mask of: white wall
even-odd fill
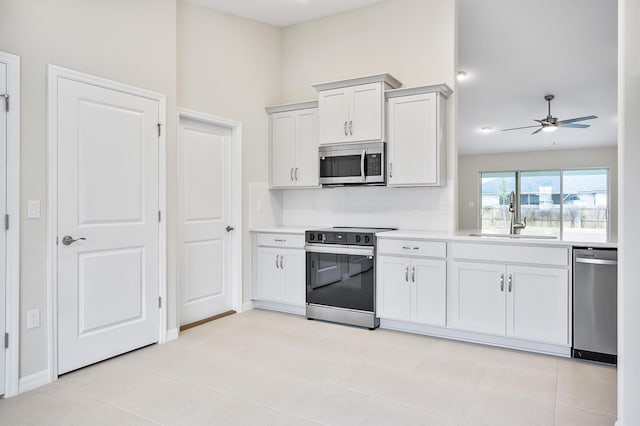
[[[167,141],[169,159],[175,151],[175,137],[176,65],[175,0],[0,0],[0,50],[21,56],[22,101],[21,118],[21,195],[20,342],[20,378],[47,370],[46,253],[46,200],[47,194],[46,163],[46,84],[46,64],[54,64],[166,94],[168,105]],[[39,219],[26,219],[27,200],[41,200],[43,216]],[[40,308],[41,327],[26,330],[26,311]],[[170,167],[168,180],[170,194],[174,190]],[[173,245],[170,237],[167,245]],[[174,284],[170,277],[169,285]]]
[[[405,87],[439,83],[445,83],[455,90],[456,15],[455,0],[388,0],[371,6],[286,28],[283,32],[283,101],[288,102],[316,99],[317,95],[311,84],[387,72],[400,80]],[[455,214],[456,208],[455,183],[457,156],[453,125],[456,98],[454,94],[448,101],[448,118],[447,184],[445,188],[429,189],[358,188],[338,188],[330,190],[285,190],[282,197],[283,225],[390,225],[405,228],[425,229],[446,231],[455,229]]]
[[[619,0],[619,62],[618,89],[619,131],[620,205],[619,226],[620,242],[619,246],[618,321],[618,417],[620,426],[640,425],[640,238],[640,222],[637,215],[640,210],[640,191],[638,186],[640,182],[640,97],[640,50],[637,45],[640,38],[640,2],[633,0]]]
[[[178,106],[242,122],[243,130],[243,226],[244,231],[243,240],[243,299],[248,302],[250,295],[250,241],[248,233],[249,215],[249,182],[267,182],[267,168],[268,122],[264,106],[280,103],[282,97],[281,72],[282,68],[281,41],[281,29],[269,25],[221,13],[190,3],[179,1],[177,14],[178,54],[177,62],[178,92]]]
[[[617,148],[603,148],[599,149],[563,150],[552,150],[529,152],[518,152],[495,154],[459,156],[458,163],[459,229],[477,229],[479,225],[479,194],[480,186],[479,173],[489,171],[534,170],[540,170],[600,167],[610,169],[611,203],[610,219],[612,235],[617,235],[618,195],[618,185]]]

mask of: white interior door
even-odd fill
[[[181,218],[182,230],[180,285],[181,299],[180,324],[184,325],[232,310],[231,239],[230,233],[226,228],[231,225],[231,129],[205,122],[182,118],[180,122],[181,164],[182,169],[181,208]]]
[[[159,138],[157,128],[159,121],[159,101],[64,78],[58,78],[57,129],[58,210],[57,215],[58,244],[57,248],[58,270],[58,375],[159,340]],[[64,243],[67,237],[78,240],[69,244]]]
[[[0,212],[3,218],[7,211],[6,183],[7,175],[7,165],[6,161],[7,143],[7,117],[6,104],[3,97],[0,97]],[[5,311],[6,305],[6,243],[7,243],[5,226],[0,233],[0,336],[4,339],[6,328],[6,315]],[[0,395],[4,394],[5,376],[5,362],[6,352],[4,345],[0,345]],[[6,64],[0,62],[0,95],[7,94],[7,69]]]

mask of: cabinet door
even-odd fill
[[[447,322],[450,327],[501,335],[505,335],[505,326],[506,304],[505,296],[506,280],[505,274],[506,270],[505,265],[453,261],[449,272],[448,291],[448,315]]]
[[[297,111],[295,130],[295,149],[296,155],[294,175],[296,186],[319,186],[319,181],[318,130],[318,111],[316,108]]]
[[[431,325],[444,326],[446,322],[446,261],[442,260],[431,260],[415,258],[411,260],[411,277],[413,285],[412,304],[412,321]]]
[[[339,88],[337,89],[325,90],[318,93],[319,119],[319,143],[334,143],[348,140],[348,132],[347,128],[348,120],[348,88]]]
[[[304,250],[288,249],[281,249],[282,260],[283,282],[283,291],[282,302],[300,305],[304,305],[306,297],[305,272],[305,254]]]
[[[287,187],[294,186],[295,130],[296,111],[286,111],[288,112],[274,113],[271,117],[271,161],[272,187]]]
[[[280,258],[281,252],[279,248],[257,247],[256,252],[257,262],[256,267],[257,275],[256,279],[255,298],[260,300],[281,301],[283,293],[282,288],[282,270],[280,267]]]
[[[392,98],[388,100],[388,144],[387,148],[389,165],[388,186],[430,185],[440,185],[439,179],[440,173],[440,155],[438,143],[437,94],[431,93]]]
[[[516,266],[507,266],[507,335],[515,337],[552,343],[569,344],[569,289],[568,270],[562,269]]]
[[[377,312],[379,317],[382,318],[406,321],[411,321],[411,296],[410,265],[410,260],[407,258],[388,256],[378,256],[377,271]]]
[[[382,87],[382,83],[372,83],[350,87],[350,98],[349,119],[347,127],[349,135],[348,140],[353,141],[360,141],[383,140],[383,107],[384,101]]]

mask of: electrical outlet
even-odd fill
[[[39,309],[32,309],[34,310],[29,310],[27,313],[27,327],[28,329],[35,328],[40,326],[40,313]]]

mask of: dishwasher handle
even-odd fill
[[[578,263],[590,264],[603,265],[616,265],[618,264],[617,260],[598,259],[592,258],[584,258],[578,257],[574,260]]]

